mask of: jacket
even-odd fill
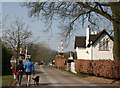
[[[25,70],[25,72],[34,72],[34,66],[32,62],[28,61],[29,62],[26,62],[24,66]]]

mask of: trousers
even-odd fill
[[[23,74],[18,74],[17,77],[17,84],[20,85],[21,85],[22,78]]]

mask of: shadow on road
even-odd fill
[[[40,71],[37,71],[36,69],[35,74],[40,74],[44,72]]]

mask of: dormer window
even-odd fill
[[[108,45],[109,47],[108,42],[109,42],[108,39],[103,39],[103,40],[99,42],[99,51],[108,51],[109,49],[109,48]]]

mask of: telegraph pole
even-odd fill
[[[25,61],[27,57],[27,51],[28,53],[27,47],[26,45],[25,56]]]

